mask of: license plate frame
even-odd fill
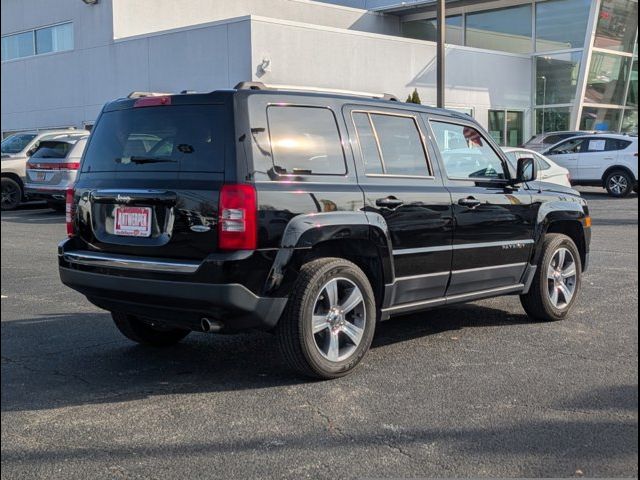
[[[149,207],[125,206],[116,206],[114,210],[114,234],[118,236],[131,237],[140,237],[147,238],[151,236],[152,216],[152,209]]]

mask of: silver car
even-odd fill
[[[25,170],[27,160],[38,148],[41,141],[55,138],[61,135],[68,135],[76,130],[72,129],[50,130],[37,132],[19,133],[10,136],[1,141],[1,153],[2,159],[1,163],[2,181],[1,191],[2,195],[1,207],[3,211],[15,209],[25,198],[24,185],[26,175]]]
[[[26,176],[25,189],[27,196],[31,199],[38,199],[47,201],[49,206],[56,210],[64,210],[66,191],[73,186],[87,140],[88,134],[71,134],[50,140],[41,141],[38,149],[29,159],[26,166]]]

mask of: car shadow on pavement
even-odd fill
[[[447,427],[430,427],[421,425],[382,430],[376,421],[366,426],[356,424],[353,429],[343,427],[337,436],[324,429],[307,430],[296,433],[275,431],[261,432],[231,441],[225,437],[211,435],[207,440],[178,443],[173,442],[137,444],[127,442],[94,446],[69,446],[45,449],[14,450],[9,446],[3,450],[3,466],[62,464],[89,459],[93,462],[118,463],[148,461],[165,462],[187,458],[212,460],[212,455],[231,455],[249,458],[284,455],[294,459],[299,452],[320,451],[333,461],[333,451],[337,455],[346,450],[365,455],[371,453],[372,448],[389,447],[415,462],[422,462],[429,456],[433,446],[445,446],[450,455],[462,456],[477,464],[464,471],[485,471],[493,464],[506,464],[514,458],[521,459],[522,465],[507,467],[507,472],[521,472],[515,476],[542,477],[598,476],[598,472],[604,469],[611,476],[637,477],[637,457],[638,439],[637,421],[626,399],[634,389],[637,409],[637,386],[623,385],[618,388],[586,391],[586,397],[600,396],[604,398],[603,408],[609,409],[616,416],[605,420],[584,415],[572,418],[565,418],[573,412],[569,408],[553,404],[546,407],[550,413],[544,418],[519,417],[513,422],[497,423],[492,426],[476,426],[462,423]],[[428,466],[442,477],[451,476],[450,466],[436,462]],[[372,461],[372,470],[376,462]]]
[[[37,205],[38,208],[20,208],[19,210],[15,210],[2,212],[1,217],[0,217],[3,223],[31,224],[64,224],[65,220],[64,212],[57,211],[41,206],[43,205]]]
[[[45,409],[74,405],[135,400],[154,395],[258,389],[306,383],[310,381],[289,371],[280,359],[276,336],[267,333],[257,332],[232,335],[210,335],[193,333],[178,345],[160,349],[133,344],[119,333],[107,313],[63,314],[23,320],[3,321],[2,326],[2,412]],[[380,323],[372,349],[467,327],[483,327],[531,322],[525,315],[511,315],[503,311],[476,305],[435,310]]]

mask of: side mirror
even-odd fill
[[[537,168],[537,164],[533,158],[519,158],[517,165],[517,174],[515,179],[517,183],[525,183],[535,181],[537,178],[538,173]]]

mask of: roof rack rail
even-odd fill
[[[376,98],[391,101],[398,101],[398,98],[394,95],[386,93],[380,94],[374,93],[330,88],[307,86],[288,85],[276,84],[266,84],[262,82],[255,82],[245,81],[237,84],[234,88],[237,90],[279,90],[300,91],[324,93],[329,93]]]
[[[147,97],[164,96],[171,95],[171,93],[163,92],[153,92],[137,91],[133,91],[126,97],[131,99]]]
[[[266,90],[270,88],[262,82],[247,81],[242,81],[237,84],[234,88],[236,90]]]

